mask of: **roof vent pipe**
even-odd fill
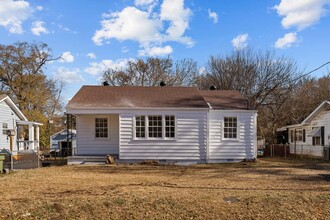
[[[103,86],[109,86],[110,84],[109,85],[108,81],[104,81],[103,84]]]
[[[218,88],[216,86],[212,85],[209,87],[209,90],[216,90]]]
[[[158,84],[162,87],[166,86],[166,83],[163,81],[162,81]]]

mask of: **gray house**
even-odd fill
[[[72,155],[72,152],[74,152],[76,148],[76,130],[70,130],[72,129],[67,130],[65,129],[53,134],[50,138],[50,152],[61,154],[67,154]]]
[[[41,123],[28,121],[24,115],[10,98],[6,95],[0,95],[0,150],[3,149],[11,150],[14,156],[20,152],[27,151],[37,151],[39,148],[39,128],[42,124]],[[10,149],[10,140],[7,134],[8,130],[14,131],[12,149]]]
[[[304,120],[299,124],[289,125],[277,130],[287,130],[289,139],[290,149],[290,153],[295,154],[302,154],[321,157],[324,156],[324,146],[330,146],[330,101],[324,101]]]
[[[201,91],[193,87],[155,87],[121,86],[116,87],[106,86],[83,86],[66,106],[67,113],[76,115],[77,143],[76,155],[68,159],[69,164],[82,163],[89,158],[104,158],[108,153],[124,161],[139,160],[156,160],[169,162],[182,161],[205,163],[251,160],[257,157],[257,111],[249,106],[246,99],[236,91],[227,91],[215,90]]]

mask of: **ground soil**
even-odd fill
[[[21,170],[0,176],[1,199],[0,204],[0,219],[329,219],[330,213],[330,163],[313,160],[301,160],[263,159],[256,162],[246,162],[235,164],[219,164],[184,166],[145,164],[121,165],[109,165],[57,166],[28,170]]]

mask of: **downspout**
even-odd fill
[[[210,131],[209,133],[210,125],[210,111],[212,108],[212,106],[207,101],[207,103],[209,107],[209,109],[207,109],[207,117],[206,124],[207,122],[206,129],[206,163],[209,163],[210,157],[210,152],[208,151],[210,151],[209,147]]]
[[[207,152],[206,157],[206,163],[210,162],[209,161],[209,138],[210,140],[209,131],[209,123],[210,125],[209,112],[210,111],[208,108],[206,115],[207,113],[207,118],[206,123],[207,121],[206,132],[206,154]]]

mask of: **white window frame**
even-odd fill
[[[240,134],[239,130],[240,124],[240,120],[238,116],[232,115],[227,115],[223,117],[222,122],[222,132],[220,133],[222,133],[221,137],[222,135],[222,140],[234,141],[238,141],[239,139]],[[236,138],[225,138],[224,132],[225,128],[225,118],[236,118],[237,122],[236,131]]]
[[[133,139],[136,140],[176,140],[177,138],[177,115],[173,113],[161,114],[153,113],[149,113],[151,114],[138,114],[134,115],[133,120]],[[149,116],[162,116],[162,136],[161,138],[153,137],[149,137]],[[145,137],[139,138],[141,137],[136,137],[136,117],[138,116],[144,116],[145,118]],[[166,137],[165,126],[166,128],[165,117],[166,116],[174,116],[174,127],[175,125],[174,133],[174,137]]]
[[[2,123],[2,133],[3,135],[7,135],[8,125],[8,123]],[[6,125],[6,128],[3,126]]]
[[[109,117],[101,116],[97,117],[95,117],[94,120],[94,138],[97,140],[103,140],[110,139],[110,121]],[[107,119],[107,137],[96,137],[96,119]]]

